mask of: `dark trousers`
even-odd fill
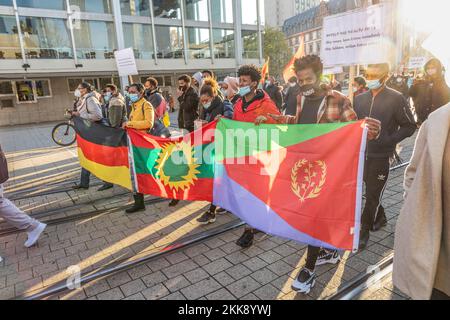
[[[364,180],[366,187],[366,202],[362,217],[362,232],[369,232],[372,228],[377,215],[384,214],[384,209],[381,203],[384,191],[386,187],[389,175],[390,163],[390,158],[378,159],[372,159],[368,158],[365,164]]]
[[[434,289],[432,295],[431,300],[435,300],[450,301],[450,297],[448,296],[444,293],[436,289]]]
[[[80,185],[83,187],[89,187],[90,181],[90,179],[91,173],[87,170],[83,168],[82,167],[81,174],[81,178]]]
[[[321,248],[312,246],[308,246],[307,251],[307,257],[305,266],[308,270],[313,271],[315,270],[316,263],[319,256],[319,255]]]

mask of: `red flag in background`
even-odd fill
[[[268,57],[266,62],[263,66],[261,72],[262,77],[261,82],[262,83],[264,83],[266,75],[269,75],[269,69],[270,57]]]
[[[291,59],[287,65],[286,66],[283,72],[283,77],[286,83],[288,83],[289,79],[296,75],[294,70],[293,69],[294,64],[295,60],[301,58],[305,56],[305,51],[304,36],[302,36],[300,40],[300,43],[299,48],[296,53]]]

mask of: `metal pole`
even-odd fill
[[[262,64],[263,58],[263,47],[261,23],[260,1],[262,0],[257,0],[257,15],[258,33],[258,41],[259,59],[259,63]]]
[[[22,57],[23,65],[28,65],[28,60],[26,56],[24,44],[22,29],[21,28],[19,15],[18,11],[17,0],[13,0],[13,4],[14,12],[16,20],[18,34]]]
[[[156,31],[154,21],[154,15],[153,0],[149,0],[150,6],[151,25],[152,29],[153,46],[154,56],[154,61],[155,65],[158,65],[157,49],[156,36]]]
[[[73,14],[69,0],[66,0],[67,13],[68,17],[68,25],[70,32],[71,41],[73,53],[74,61],[76,69],[79,66],[76,48],[76,44],[74,34],[74,27],[72,17]]]
[[[185,63],[187,66],[188,62],[188,53],[187,34],[185,24],[185,10],[184,1],[180,1],[181,5],[181,13],[182,29],[183,39],[184,53],[184,57]]]
[[[114,22],[116,32],[116,36],[117,44],[119,50],[125,49],[124,35],[123,32],[122,19],[120,5],[120,0],[112,0],[112,3]],[[120,81],[122,89],[122,90],[126,89],[124,88],[129,85],[129,82],[128,77],[124,76],[126,77],[120,77]]]
[[[214,43],[213,34],[212,15],[212,11],[211,0],[209,0],[207,1],[208,9],[208,17],[209,23],[210,41],[211,63],[214,64],[215,62],[215,56]]]
[[[241,0],[234,0],[233,4],[234,16],[233,14],[235,21],[234,20],[235,28],[235,49],[236,61],[237,67],[241,65],[243,60],[242,56],[243,56],[242,28],[241,9]]]

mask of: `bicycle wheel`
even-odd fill
[[[61,123],[57,125],[53,128],[52,134],[52,138],[55,143],[59,145],[64,147],[69,146],[75,143],[76,139],[76,132],[74,126],[70,124],[66,123]]]

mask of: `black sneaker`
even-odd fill
[[[227,213],[227,210],[222,208],[218,208],[216,211],[217,214],[223,214]]]
[[[169,203],[169,207],[174,207],[178,205],[180,201],[181,200],[173,200]]]
[[[359,251],[361,251],[365,250],[367,246],[370,239],[370,233],[369,231],[361,230],[360,239],[359,247]]]
[[[252,246],[253,245],[254,235],[253,231],[251,230],[245,230],[244,234],[237,240],[236,244],[241,247],[244,248],[248,248]]]
[[[111,184],[106,183],[96,191],[100,192],[105,191],[113,188],[114,186],[115,185]]]
[[[216,215],[213,213],[209,211],[205,213],[198,219],[197,218],[197,222],[203,225],[206,225],[214,223],[216,220]]]
[[[88,190],[89,188],[89,186],[76,185],[71,188],[74,190]]]
[[[330,264],[334,265],[338,264],[341,260],[341,259],[340,255],[337,250],[330,250],[322,249],[320,252],[318,259],[316,263],[316,266],[321,266],[326,264]]]
[[[292,289],[298,293],[309,294],[311,290],[315,285],[317,277],[315,273],[305,268],[303,268],[300,272],[296,280],[294,281],[292,285]]]
[[[376,218],[371,231],[376,232],[387,226],[387,219],[384,210],[380,210]]]

